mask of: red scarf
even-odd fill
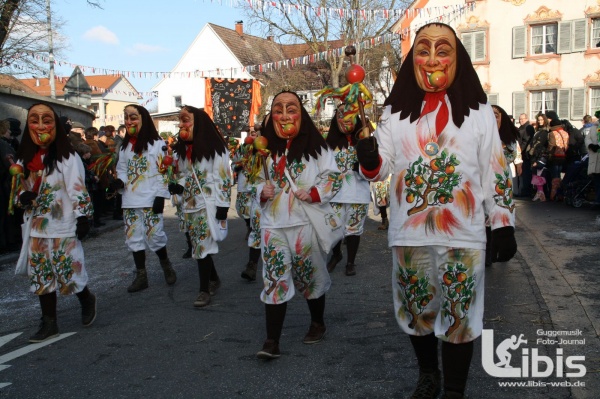
[[[44,166],[42,158],[43,155],[47,154],[48,149],[43,148],[39,148],[31,161],[27,163],[26,167],[30,172],[35,173],[43,170]],[[39,187],[41,183],[41,175],[36,178],[32,191],[37,193],[39,191]]]
[[[283,179],[285,169],[287,161],[287,157],[286,155],[291,145],[293,139],[289,139],[287,142],[286,146],[286,150],[284,154],[277,163],[275,170],[280,179]]]
[[[191,159],[193,147],[193,144],[187,144],[187,143],[185,144],[186,148],[186,158],[191,164]]]
[[[448,107],[445,100],[446,90],[439,92],[432,93],[427,91],[424,98],[425,104],[421,112],[420,118],[436,110],[441,101],[441,106],[437,114],[435,128],[436,126],[436,135],[439,136],[447,124],[449,119],[449,112]]]
[[[137,141],[137,136],[130,136],[129,138],[129,142],[132,146],[132,151],[134,151],[134,148]]]

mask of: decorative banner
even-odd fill
[[[204,109],[214,122],[224,136],[241,138],[241,131],[248,125],[254,125],[255,116],[257,115],[261,105],[260,84],[257,80],[241,79],[230,79],[210,78],[205,80],[205,105]]]

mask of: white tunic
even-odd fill
[[[391,114],[391,106],[386,107],[375,135],[379,144],[379,153],[383,163],[377,174],[369,180],[375,181],[384,180],[391,172],[390,199],[391,212],[388,236],[390,246],[418,246],[439,245],[449,247],[484,249],[486,240],[485,225],[487,215],[492,229],[514,225],[514,205],[511,187],[507,182],[510,178],[510,173],[499,136],[495,119],[490,104],[481,105],[479,110],[471,110],[459,130],[452,121],[451,105],[446,95],[446,100],[449,110],[449,122],[437,138],[435,130],[435,122],[438,109],[411,123],[409,118],[400,121],[400,113]]]
[[[335,203],[360,204],[366,204],[370,203],[369,181],[364,178],[359,172],[353,171],[354,163],[358,161],[355,148],[350,146],[342,149],[336,148],[334,151],[334,156],[337,165],[341,173],[340,177],[343,183],[341,188],[331,201]]]
[[[122,192],[122,208],[139,208],[152,207],[155,197],[170,198],[165,175],[161,174],[158,169],[159,165],[159,158],[165,156],[166,152],[161,148],[166,147],[166,143],[162,140],[156,140],[152,145],[148,144],[148,149],[139,155],[134,152],[132,144],[129,142],[127,148],[120,151],[116,170],[117,174],[117,178],[124,182],[125,186]]]
[[[74,237],[76,230],[76,219],[81,216],[91,216],[93,212],[89,195],[84,183],[85,173],[83,164],[78,154],[70,154],[69,158],[58,162],[51,174],[47,175],[43,172],[39,188],[39,193],[35,200],[35,206],[25,212],[33,216],[30,236],[41,238],[59,238]],[[38,175],[32,172],[23,183],[23,190],[32,192]]]

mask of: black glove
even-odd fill
[[[359,168],[360,166],[359,162],[355,162],[353,165],[352,170],[356,172],[359,172]]]
[[[76,227],[76,235],[79,240],[82,240],[88,233],[90,229],[90,224],[88,218],[85,216],[81,216],[77,218]]]
[[[355,147],[356,149],[358,160],[360,164],[364,169],[368,171],[372,171],[376,169],[380,164],[377,141],[374,136],[368,138],[359,140]]]
[[[514,227],[510,226],[492,230],[491,256],[492,262],[506,262],[513,258],[517,250],[517,245],[514,234]]]
[[[181,194],[184,192],[184,188],[182,185],[175,183],[170,183],[168,186],[168,190],[171,195],[180,194]]]
[[[25,191],[20,194],[19,198],[19,202],[20,202],[22,206],[27,206],[31,205],[34,200],[36,199],[37,195],[36,193],[29,191]]]
[[[112,191],[116,191],[120,189],[123,189],[124,187],[125,186],[123,181],[119,179],[115,179],[112,183],[111,181],[111,187],[110,187]]]
[[[594,152],[598,152],[599,148],[600,150],[600,145],[596,144],[589,144],[588,147],[588,149]]]
[[[227,219],[228,207],[217,207],[216,218],[218,220],[225,220]]]
[[[164,205],[165,199],[162,197],[155,197],[152,207],[152,210],[154,214],[162,214],[164,210]]]

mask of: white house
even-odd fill
[[[526,113],[532,121],[539,112],[555,109],[561,119],[570,119],[575,127],[580,127],[582,117],[587,114],[593,115],[600,107],[600,0],[472,0],[467,2],[473,9],[465,13],[450,14],[438,19],[452,26],[467,49],[483,86],[488,94],[491,103],[499,105],[516,118],[522,113]],[[418,28],[428,22],[433,22],[431,15],[448,6],[448,0],[417,0],[410,5],[411,10],[419,8],[425,12],[415,13],[409,12],[394,25],[394,30],[403,34],[403,55],[407,52]]]

